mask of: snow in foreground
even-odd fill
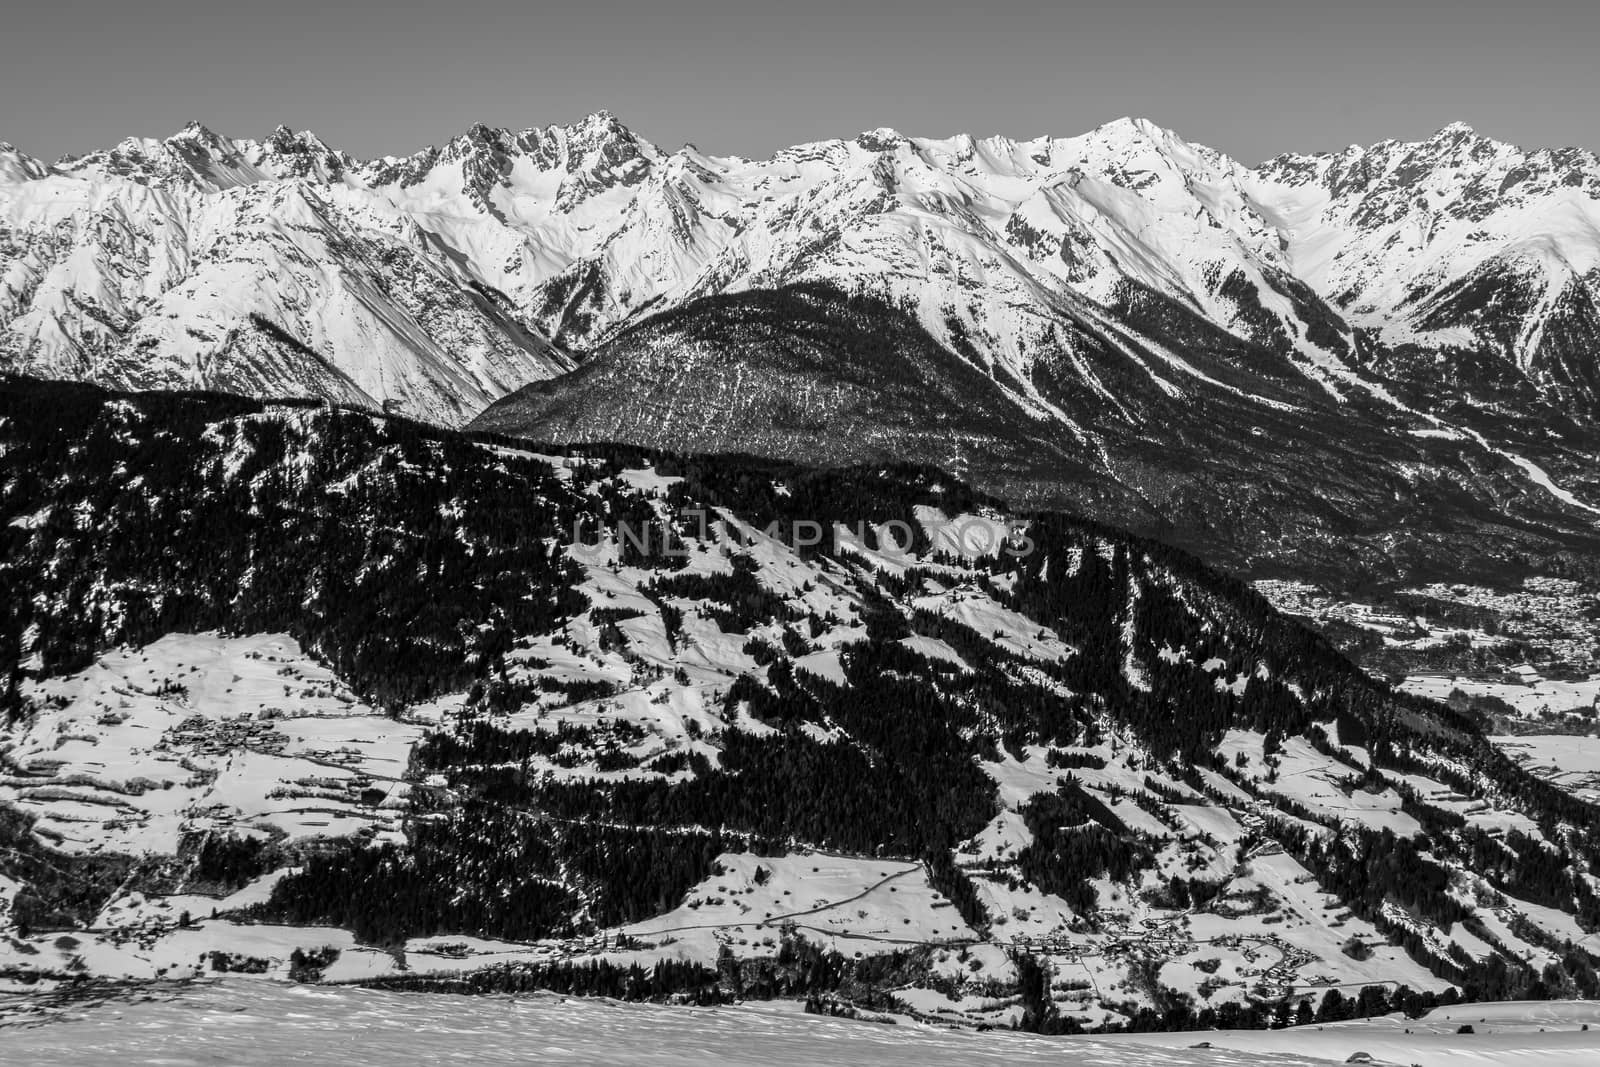
[[[1273,1031],[1233,1031],[1209,1034],[1181,1033],[1124,1035],[1100,1039],[1145,1052],[1166,1047],[1175,1058],[1172,1063],[1186,1063],[1182,1050],[1200,1038],[1243,1054],[1248,1062],[1274,1062],[1271,1057],[1286,1050],[1321,1061],[1344,1061],[1360,1051],[1369,1054],[1375,1063],[1439,1067],[1471,1065],[1533,1065],[1557,1067],[1600,1064],[1600,1003],[1567,1000],[1469,1004],[1441,1008],[1417,1020],[1398,1015],[1326,1025]],[[1458,1033],[1466,1025],[1472,1032]]]
[[[101,1065],[279,1064],[310,1056],[356,1063],[627,1063],[672,1065],[764,1062],[772,1067],[814,1063],[950,1065],[1064,1062],[1135,1067],[1342,1062],[1356,1052],[1371,1052],[1379,1062],[1410,1064],[1582,1064],[1600,1061],[1600,1005],[1560,1002],[1449,1007],[1424,1020],[1388,1019],[1286,1031],[1134,1035],[1117,1038],[1051,1038],[856,1022],[806,1015],[789,1002],[706,1010],[551,996],[469,997],[233,981],[143,987],[116,995],[71,1001],[30,995],[0,999],[0,1049],[7,1064]],[[1463,1021],[1473,1023],[1474,1034],[1455,1033]]]

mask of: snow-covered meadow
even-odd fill
[[[0,799],[36,819],[34,832],[65,852],[176,853],[184,836],[211,831],[291,840],[368,833],[379,837],[396,832],[410,785],[403,778],[410,749],[425,729],[418,721],[397,721],[360,701],[328,669],[311,659],[286,635],[171,634],[143,648],[109,651],[84,671],[40,683],[34,695],[42,710],[20,731],[1,738]]]
[[[1066,1063],[1112,1067],[1284,1067],[1345,1062],[1362,1052],[1383,1063],[1429,1067],[1592,1064],[1600,1059],[1600,1027],[1600,1006],[1578,1002],[1511,1003],[1443,1009],[1419,1021],[1389,1017],[1353,1023],[1272,1031],[1143,1034],[1112,1037],[1048,1037],[930,1027],[903,1019],[888,1024],[807,1015],[791,1004],[705,1008],[668,1007],[546,995],[473,997],[376,991],[344,987],[265,985],[229,980],[101,992],[79,998],[0,1000],[0,1048],[8,1064],[91,1065],[270,1065],[335,1058],[355,1064],[635,1064],[668,1067],[763,1062],[774,1066],[865,1063],[925,1067],[991,1064]]]

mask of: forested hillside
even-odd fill
[[[0,660],[8,675],[0,759],[1,968],[56,980],[75,972],[180,975],[208,969],[489,989],[539,987],[643,996],[805,996],[1034,1029],[1193,1023],[1345,1009],[1346,999],[1421,1008],[1441,998],[1600,993],[1583,939],[1599,922],[1600,811],[1522,770],[1451,709],[1391,690],[1244,585],[1177,550],[1059,513],[1012,513],[933,468],[902,465],[816,470],[781,462],[463,435],[346,409],[8,380],[0,391]]]

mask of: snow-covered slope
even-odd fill
[[[298,839],[327,834],[394,832],[408,787],[401,781],[410,747],[423,729],[394,721],[355,699],[329,672],[306,660],[288,637],[228,638],[209,634],[166,637],[139,652],[114,654],[40,692],[52,710],[0,741],[7,763],[21,774],[0,776],[0,801],[36,818],[35,831],[64,851],[177,852],[183,837],[197,833],[234,833]]]
[[[1536,383],[1592,413],[1598,394],[1594,351],[1595,299],[1600,280],[1600,156],[1578,149],[1527,151],[1482,137],[1458,122],[1420,143],[1389,142],[1323,156],[1282,156],[1253,171],[1248,187],[1275,230],[1289,268],[1342,311],[1353,325],[1374,331],[1379,345],[1411,345],[1441,351],[1490,350]]]
[[[192,125],[167,141],[136,141],[48,168],[8,152],[0,192],[4,237],[0,298],[3,345],[13,370],[138,387],[201,387],[265,396],[316,396],[366,405],[395,400],[410,415],[457,424],[506,390],[569,368],[569,361],[521,321],[516,308],[418,222],[432,209],[421,186],[400,207],[346,174],[350,163],[307,135],[276,134],[264,144],[228,141]],[[414,175],[401,164],[369,165],[374,182],[402,183]],[[437,170],[463,172],[448,150],[437,155]]]

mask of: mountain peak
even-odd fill
[[[1144,138],[1158,140],[1169,138],[1173,136],[1171,132],[1148,118],[1133,116],[1123,116],[1096,127],[1093,133],[1107,137]]]
[[[891,149],[908,141],[907,137],[899,131],[891,127],[879,127],[874,129],[861,131],[854,140],[856,144],[873,151],[881,151]]]
[[[325,142],[314,132],[310,130],[295,131],[286,124],[278,124],[263,144],[278,150],[294,150],[308,147],[329,150]]]
[[[1477,132],[1474,128],[1465,122],[1456,121],[1444,125],[1427,140],[1426,144],[1448,149],[1460,146],[1470,146],[1476,150],[1487,146],[1491,147],[1499,143]]]
[[[545,131],[560,130],[569,141],[581,143],[594,143],[602,141],[620,141],[634,143],[640,142],[640,138],[610,110],[601,109],[587,115],[575,122],[546,127]]]
[[[1177,152],[1183,154],[1198,152],[1202,154],[1218,154],[1213,150],[1187,141],[1177,133],[1147,118],[1132,116],[1124,116],[1101,125],[1074,140],[1101,145],[1115,153],[1135,153],[1141,151],[1153,151],[1165,157]]]
[[[610,110],[602,109],[592,113],[575,123],[564,127],[570,140],[591,143],[602,141],[612,141],[638,144],[643,142],[634,131],[621,121]]]
[[[287,124],[279,124],[260,145],[245,143],[246,155],[264,172],[280,178],[314,178],[324,181],[336,180],[354,163],[347,155],[333,150],[312,131],[307,130],[296,133]]]
[[[193,142],[210,146],[218,146],[227,144],[226,140],[198,121],[192,120],[185,124],[181,130],[167,139],[168,143],[177,142]]]
[[[463,134],[454,139],[453,143],[461,143],[479,146],[488,146],[501,147],[509,138],[509,131],[503,128],[491,126],[482,122],[475,122],[469,126]]]
[[[1446,140],[1451,141],[1477,137],[1478,135],[1472,126],[1465,122],[1459,121],[1453,121],[1440,128],[1430,139],[1436,141]]]

